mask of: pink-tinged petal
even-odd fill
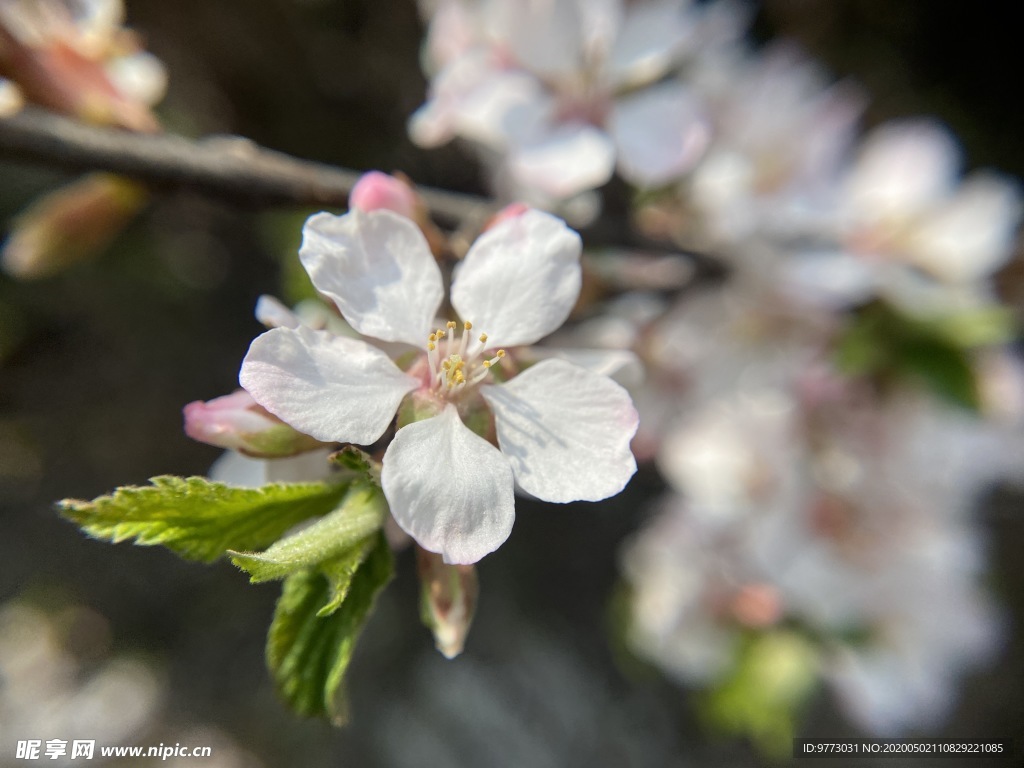
[[[377,171],[370,171],[362,175],[353,187],[349,196],[349,206],[367,212],[378,210],[388,210],[410,219],[415,218],[418,206],[417,196],[411,185],[399,178]]]
[[[581,285],[581,270],[579,262],[582,245],[578,234],[566,226],[562,220],[540,211],[531,210],[516,217],[505,220],[482,234],[472,246],[463,262],[457,267],[451,291],[452,304],[463,320],[471,321],[476,329],[487,334],[489,347],[528,345],[546,336],[563,324],[575,304]]]
[[[609,128],[618,153],[618,169],[621,176],[631,184],[648,187],[666,184],[692,169],[704,154],[711,140],[711,128],[700,103],[683,85],[666,83],[621,99],[616,104],[609,122]]]
[[[323,446],[320,442],[297,431],[274,416],[256,402],[249,393],[242,389],[207,402],[195,401],[186,405],[183,410],[185,432],[192,439],[212,445],[241,452],[250,456],[265,458],[278,458],[296,455]]]
[[[621,491],[637,469],[629,444],[638,427],[638,414],[626,390],[611,380],[561,360],[552,359],[540,362],[503,385],[482,387],[481,392],[494,413],[499,446],[512,465],[517,485],[530,494],[544,501],[562,503],[579,500],[594,501],[610,497]]]
[[[259,404],[298,430],[326,442],[349,442],[364,445],[370,444],[379,439],[391,422],[403,397],[418,386],[418,382],[398,369],[386,354],[362,341],[335,336],[329,332],[300,327],[296,329],[278,328],[264,333],[253,341],[242,365],[239,382]]]
[[[441,274],[423,234],[413,222],[390,211],[382,210],[367,213],[355,209],[340,217],[325,212],[312,216],[304,226],[300,258],[317,289],[334,300],[345,319],[358,333],[386,341],[400,341],[419,346],[425,345],[443,296]]]
[[[496,448],[463,425],[455,407],[449,404],[440,415],[402,427],[387,450],[383,460],[381,483],[395,521],[426,550],[441,554],[446,563],[470,565],[496,549],[509,537],[514,521],[514,483],[509,463]]]
[[[514,180],[525,188],[537,190],[554,199],[565,199],[585,191],[603,186],[612,176],[615,164],[615,146],[604,132],[588,124],[571,123],[562,125],[519,145],[508,158],[509,170]]]

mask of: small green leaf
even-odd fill
[[[298,572],[286,578],[268,635],[266,653],[268,666],[281,696],[299,715],[326,717],[338,726],[347,719],[343,680],[359,634],[371,610],[377,595],[392,576],[392,556],[383,535],[377,534],[372,549],[355,571],[341,605],[325,616],[318,615],[337,600],[332,593],[336,586],[323,572],[333,573],[334,565]]]
[[[330,455],[329,460],[343,470],[352,473],[357,476],[371,480],[379,485],[380,464],[372,459],[369,454],[353,445],[347,445]]]
[[[90,536],[116,543],[134,538],[137,545],[162,545],[187,559],[212,562],[231,550],[256,550],[270,545],[291,527],[307,519],[325,514],[334,508],[348,488],[347,484],[316,483],[270,484],[257,489],[234,487],[197,477],[160,476],[151,479],[152,486],[118,488],[113,494],[88,501],[69,499],[58,502],[59,513],[80,526]]]
[[[360,483],[351,489],[336,509],[298,532],[276,542],[264,552],[231,552],[233,563],[250,574],[252,583],[282,579],[298,571],[306,569],[342,555],[357,545],[381,527],[387,509],[381,490],[367,483]]]
[[[324,617],[331,615],[343,604],[349,593],[353,579],[359,568],[373,550],[377,543],[377,536],[370,535],[338,557],[321,565],[321,570],[327,578],[329,586],[330,601],[318,611],[317,616]]]

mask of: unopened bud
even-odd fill
[[[322,443],[298,431],[286,424],[257,404],[250,394],[242,389],[207,402],[197,401],[187,404],[183,410],[186,434],[193,439],[215,446],[234,450],[249,456],[259,458],[279,458],[292,456],[322,447]]]
[[[504,222],[519,217],[531,209],[526,203],[516,202],[506,206],[489,218],[482,229],[486,231]]]
[[[91,174],[34,201],[18,218],[0,254],[0,264],[5,272],[17,278],[34,279],[51,276],[101,253],[132,219],[147,201],[148,194],[144,187],[120,177],[109,174]]]
[[[402,179],[377,171],[371,171],[362,175],[352,189],[349,198],[349,206],[365,212],[379,210],[388,210],[414,220],[418,219],[420,205],[416,193],[410,184]]]
[[[478,595],[478,581],[475,565],[453,565],[444,563],[441,555],[417,547],[417,567],[421,585],[421,620],[433,632],[437,649],[447,658],[454,658],[462,652],[475,612]]]

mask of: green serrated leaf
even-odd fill
[[[134,538],[137,545],[162,545],[186,559],[212,562],[231,550],[256,550],[268,546],[294,525],[333,510],[349,487],[345,484],[317,483],[272,484],[256,489],[235,487],[197,477],[160,476],[151,479],[152,486],[118,488],[113,494],[86,501],[69,499],[58,502],[59,513],[80,526],[90,536],[116,543]]]
[[[377,534],[372,549],[351,578],[347,594],[338,608],[324,617],[319,616],[320,611],[334,602],[333,585],[321,569],[311,569],[291,575],[285,581],[268,635],[266,653],[268,666],[281,696],[299,715],[325,717],[337,725],[343,724],[347,716],[343,682],[357,640],[379,592],[392,577],[392,555],[382,534]]]
[[[331,615],[343,604],[349,593],[353,579],[359,568],[373,550],[377,543],[377,536],[370,535],[338,557],[326,563],[321,564],[320,569],[328,580],[329,586],[330,601],[317,612],[317,617],[325,617]]]
[[[381,490],[367,483],[362,483],[352,487],[336,509],[298,532],[276,542],[263,552],[231,552],[233,563],[250,574],[252,583],[282,579],[298,571],[310,568],[331,559],[340,557],[380,528],[384,519],[386,505]]]

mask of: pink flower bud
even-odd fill
[[[207,402],[197,401],[187,404],[183,410],[186,434],[193,439],[215,446],[230,449],[256,458],[278,458],[296,455],[320,447],[321,443],[285,424],[256,403],[249,393],[242,389]]]
[[[404,180],[376,171],[372,171],[362,175],[352,189],[349,198],[349,206],[365,212],[377,210],[389,210],[411,219],[416,220],[419,206],[419,200],[413,188]]]
[[[508,220],[516,218],[528,211],[530,207],[524,203],[518,202],[507,205],[487,220],[483,228],[486,231]]]

